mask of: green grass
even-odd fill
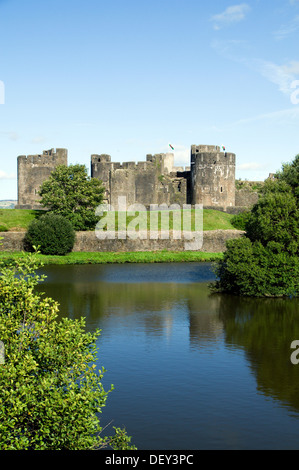
[[[37,255],[40,260],[46,265],[82,264],[103,264],[114,263],[118,264],[123,263],[140,263],[183,262],[196,262],[213,261],[217,259],[221,259],[223,255],[222,253],[206,253],[193,251],[179,252],[161,251],[157,252],[74,252],[64,256]],[[25,254],[21,252],[0,252],[0,263],[3,262],[6,264],[11,261],[19,259]]]
[[[235,230],[235,227],[231,223],[231,221],[234,216],[235,215],[211,209],[203,209],[203,230],[205,231],[222,229],[223,230],[227,230],[231,229]]]
[[[0,231],[26,231],[30,222],[35,218],[41,215],[44,211],[9,209],[0,209]],[[231,221],[233,215],[219,211],[210,209],[204,209],[203,214],[203,230],[205,231],[221,229],[226,230],[236,228],[232,226]],[[193,209],[191,212],[191,229],[195,230],[195,213]],[[135,217],[127,215],[127,225]],[[170,225],[169,229],[172,229],[172,213],[170,213]],[[147,228],[150,229],[150,218],[148,215]],[[161,223],[159,220],[159,228],[161,227]],[[116,228],[117,230],[117,223]]]

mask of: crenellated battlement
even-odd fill
[[[145,161],[139,161],[113,162],[109,154],[91,154],[91,177],[99,179],[105,188],[104,200],[112,205],[116,204],[119,196],[126,196],[128,204],[140,203],[145,205],[166,203],[193,204],[202,204],[206,206],[235,206],[235,165],[236,157],[233,153],[222,151],[219,146],[207,145],[191,145],[190,167],[180,167],[174,166],[174,153],[147,154]],[[46,180],[58,165],[67,165],[67,149],[54,148],[37,155],[19,155],[18,160],[18,207],[29,208],[40,208],[38,191],[42,182]]]
[[[18,156],[18,163],[25,165],[53,165],[57,166],[57,164],[67,164],[67,156],[68,154],[67,149],[51,149],[49,150],[44,150],[42,154],[28,155],[24,155]]]
[[[39,201],[39,196],[38,194],[41,183],[47,179],[58,165],[68,165],[68,154],[67,149],[59,148],[56,149],[44,150],[42,154],[32,155],[21,155],[17,157],[18,171],[18,204],[15,208],[29,208],[38,209],[40,208]]]

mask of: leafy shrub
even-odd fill
[[[298,189],[299,175],[299,156],[297,155],[293,163],[285,165],[274,181],[267,180],[260,191],[260,197],[249,214],[239,217],[235,223],[244,224],[246,237],[240,239],[227,242],[227,251],[216,267],[216,272],[218,279],[214,288],[219,291],[223,291],[234,294],[248,296],[285,296],[290,295],[299,296],[299,209],[298,205],[299,195]]]
[[[34,250],[34,246],[39,246],[40,253],[47,255],[64,255],[72,250],[75,239],[75,232],[70,221],[64,218],[63,216],[49,213],[46,213],[39,218],[32,221],[29,226],[25,238],[25,244],[28,251]]]
[[[246,237],[227,241],[227,249],[222,260],[217,263],[215,271],[218,278],[216,285],[212,287],[218,291],[227,292],[238,295],[254,297],[273,296],[298,296],[299,292],[299,261],[298,256],[290,254],[284,251],[281,244],[274,242],[269,242],[265,248],[259,241],[252,242]]]
[[[7,232],[8,230],[8,228],[4,225],[0,225],[0,232]]]
[[[250,213],[249,211],[245,211],[236,215],[231,219],[231,223],[236,229],[245,231],[246,227],[246,224],[250,217]]]
[[[259,240],[265,247],[269,241],[277,242],[283,244],[285,250],[295,253],[298,249],[299,233],[299,211],[296,204],[296,198],[288,188],[281,192],[281,188],[277,184],[277,191],[269,190],[260,198],[258,203],[253,208],[249,218],[246,223],[246,234],[250,240],[255,241]]]
[[[31,253],[5,268],[0,267],[0,336],[5,348],[4,364],[0,364],[0,450],[82,450],[103,448],[122,449],[136,449],[129,445],[130,438],[123,429],[114,428],[116,435],[103,437],[98,414],[106,402],[109,391],[105,391],[101,381],[104,370],[96,370],[97,349],[96,345],[99,329],[94,333],[85,332],[85,319],[75,320],[66,317],[58,321],[58,305],[52,298],[46,298],[35,292],[35,287],[42,277],[35,274],[35,270],[40,267],[35,255]]]

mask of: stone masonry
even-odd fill
[[[101,180],[105,189],[105,201],[117,211],[118,196],[126,196],[127,205],[138,203],[147,206],[151,204],[166,205],[178,204],[181,208],[184,204],[202,204],[209,207],[220,208],[226,210],[235,206],[235,154],[220,151],[220,147],[208,145],[191,145],[190,167],[183,168],[174,166],[174,153],[146,155],[146,161],[136,163],[130,162],[117,163],[111,161],[111,156],[106,154],[91,154],[91,177]],[[38,190],[43,181],[49,178],[50,174],[59,165],[67,165],[67,149],[51,149],[40,155],[18,156],[18,204],[15,208],[34,209],[41,209],[39,202]]]
[[[17,209],[41,209],[38,192],[41,183],[48,179],[54,169],[59,165],[67,165],[67,149],[52,149],[47,151],[43,151],[43,155],[38,155],[18,156],[18,204],[14,207]]]

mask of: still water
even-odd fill
[[[116,389],[109,394],[106,406],[101,415],[101,425],[119,426],[125,426],[138,450],[149,449],[299,449],[299,366],[291,363],[290,356],[293,351],[290,347],[292,341],[299,338],[299,318],[298,299],[244,299],[221,294],[212,294],[208,286],[215,278],[209,263],[164,264],[91,265],[85,266],[50,266],[42,268],[48,279],[41,285],[41,290],[59,302],[61,315],[73,318],[85,317],[88,331],[102,330],[98,343],[99,350],[98,367],[107,369],[102,382],[107,390],[113,383]]]

